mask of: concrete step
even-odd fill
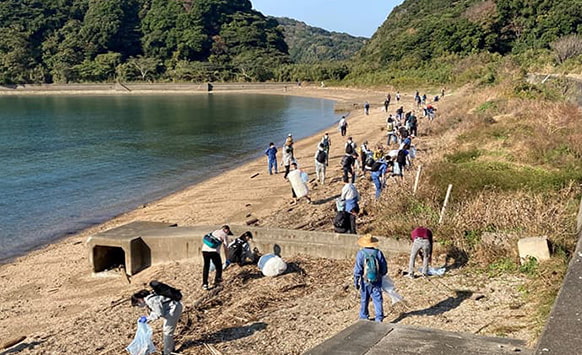
[[[417,354],[433,355],[500,354],[533,354],[532,350],[525,347],[525,343],[520,340],[505,338],[477,336],[472,334],[447,332],[439,330],[386,323],[378,323],[370,321],[360,320],[328,340],[305,353],[311,355],[329,354],[340,355],[356,355]]]

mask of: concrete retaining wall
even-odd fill
[[[87,242],[89,250],[89,259],[94,271],[100,271],[106,264],[107,256],[102,253],[110,249],[104,247],[122,248],[125,253],[125,264],[128,274],[133,274],[148,266],[174,261],[181,261],[185,260],[201,263],[202,259],[201,254],[202,236],[221,227],[218,226],[177,227],[162,223],[142,222],[135,222],[91,236]],[[236,238],[247,230],[252,232],[254,236],[252,243],[263,254],[272,252],[275,245],[280,246],[282,257],[288,257],[300,254],[335,259],[353,259],[358,249],[357,240],[358,236],[354,235],[271,228],[262,228],[230,225],[234,234],[231,238]],[[406,253],[410,251],[410,243],[406,241],[400,241],[379,237],[381,250],[386,254],[397,253]],[[136,238],[144,242],[140,248],[134,247]]]
[[[580,314],[580,307],[582,304],[582,282],[580,282],[580,275],[582,275],[582,199],[577,218],[577,233],[578,241],[577,246],[568,268],[564,281],[553,306],[551,313],[536,347],[535,354],[578,354],[582,353],[582,335],[580,331],[582,324],[582,317]]]

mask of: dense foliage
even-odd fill
[[[3,34],[0,38],[0,84],[16,83],[102,81],[118,78],[127,80],[163,78],[175,80],[267,80],[273,77],[273,69],[289,61],[288,48],[278,23],[253,10],[250,0],[5,0],[0,3],[0,30]]]
[[[496,71],[501,59],[509,55],[524,71],[551,72],[550,64],[564,72],[579,71],[582,66],[582,38],[576,35],[582,31],[582,0],[557,1],[543,0],[406,0],[392,11],[385,22],[370,40],[317,29],[287,18],[268,18],[252,8],[251,0],[2,0],[0,6],[0,84],[37,83],[97,82],[118,80],[207,81],[341,81],[345,84],[406,86],[460,84],[470,81],[492,85],[498,78]]]
[[[307,63],[312,64],[322,62],[347,60],[352,58],[356,52],[360,50],[368,39],[363,37],[355,37],[345,33],[330,32],[320,28],[310,26],[302,22],[288,18],[275,18],[282,27],[285,36],[285,40],[289,47],[289,52],[291,59],[294,63],[303,64]]]
[[[582,29],[582,0],[559,1],[537,0],[407,0],[395,8],[384,23],[360,53],[360,60],[374,65],[378,68],[389,63],[398,63],[400,68],[414,68],[429,60],[451,54],[468,55],[480,52],[489,52],[501,54],[518,54],[537,49],[548,49],[551,43],[568,34],[579,33]]]

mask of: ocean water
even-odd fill
[[[123,96],[46,96],[0,97],[0,261],[25,253],[30,250],[113,217],[227,170],[262,155],[271,140],[280,147],[289,132],[297,139],[308,136],[335,123],[339,118],[333,111],[333,102],[329,100],[252,94]]]

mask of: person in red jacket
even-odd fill
[[[429,264],[431,260],[432,254],[433,238],[432,231],[425,227],[417,227],[411,232],[412,246],[409,263],[408,277],[414,278],[414,274],[415,260],[420,251],[423,258],[422,275],[427,277]]]

